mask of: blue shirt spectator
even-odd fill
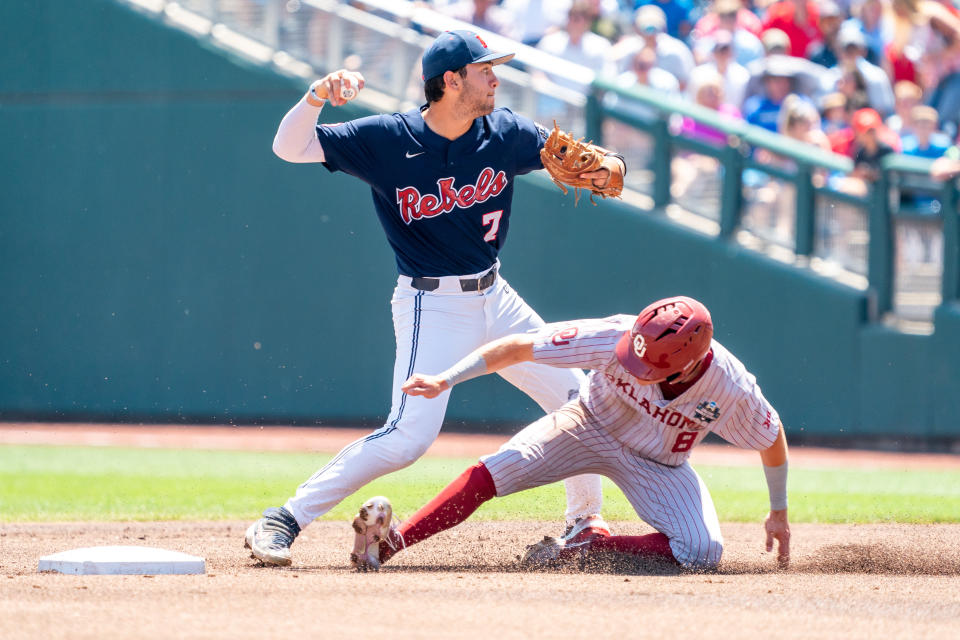
[[[902,137],[902,153],[906,155],[934,159],[942,157],[951,146],[950,138],[942,132],[937,131],[938,123],[938,115],[935,109],[927,106],[917,106],[911,110],[911,118],[913,125],[913,133],[906,135]]]
[[[763,76],[763,92],[750,97],[744,102],[743,109],[744,118],[748,123],[765,128],[777,134],[780,109],[784,100],[791,92],[793,88],[793,82],[790,77],[768,73]]]
[[[751,124],[762,127],[777,134],[779,117],[782,102],[775,102],[769,98],[763,95],[755,95],[745,101],[744,108],[745,120]]]
[[[902,150],[903,154],[913,156],[934,159],[942,157],[951,146],[949,138],[945,134],[937,133],[930,138],[925,146],[921,146],[920,142],[914,134],[909,134],[902,138],[903,149]]]

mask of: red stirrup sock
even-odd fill
[[[421,541],[435,534],[450,528],[464,521],[482,504],[496,496],[496,489],[490,473],[482,463],[478,463],[465,471],[445,488],[434,498],[399,526],[398,533],[403,537],[402,544],[396,544],[398,550]],[[397,552],[387,542],[380,542],[380,561],[384,562]]]
[[[621,536],[599,537],[592,539],[588,546],[588,553],[592,554],[598,552],[615,552],[644,557],[661,558],[676,562],[670,547],[668,537],[661,533],[653,533],[642,536]]]

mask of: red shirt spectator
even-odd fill
[[[832,152],[847,156],[853,158],[853,146],[854,136],[853,129],[848,127],[836,130],[828,134],[828,138]]]
[[[891,149],[898,154],[901,150],[902,144],[899,136],[885,125],[877,112],[869,108],[864,108],[856,111],[852,116],[850,128],[841,129],[828,135],[829,140],[832,151],[854,158],[858,151],[857,138],[862,137],[869,131],[874,131],[876,135],[875,141],[880,144]]]
[[[809,47],[812,43],[822,41],[822,35],[818,25],[819,13],[817,5],[813,0],[782,0],[768,7],[766,18],[763,23],[764,31],[774,28],[782,30],[788,35],[791,45],[790,55],[804,58]]]

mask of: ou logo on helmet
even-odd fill
[[[637,357],[642,359],[644,356],[647,348],[644,336],[641,334],[637,334],[633,340],[633,348],[634,352]]]

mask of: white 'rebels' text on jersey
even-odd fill
[[[535,332],[534,358],[536,362],[564,368],[578,367],[592,370],[580,393],[581,400],[594,419],[623,444],[645,457],[670,466],[680,465],[688,458],[693,447],[712,431],[738,447],[759,450],[768,449],[777,438],[780,426],[779,416],[762,394],[754,376],[748,372],[742,363],[714,339],[711,346],[713,357],[705,373],[689,388],[673,400],[666,400],[658,384],[642,384],[619,364],[615,354],[615,346],[625,331],[631,331],[636,316],[618,315],[603,319],[579,320],[548,325]]]

